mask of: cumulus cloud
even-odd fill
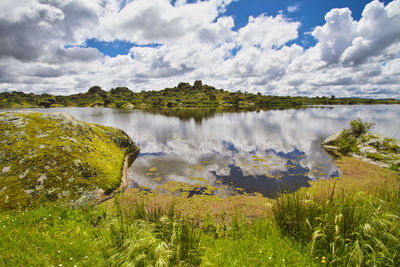
[[[224,10],[225,6],[231,2],[231,0],[217,0],[201,1],[191,4],[184,1],[177,1],[174,6],[169,0],[137,0],[128,3],[120,12],[112,14],[101,21],[100,25],[99,38],[110,41],[116,39],[131,41],[138,43],[156,43],[175,42],[177,38],[183,37],[187,34],[212,22]]]
[[[91,62],[96,60],[100,60],[102,58],[103,54],[96,49],[91,47],[87,48],[83,47],[74,47],[64,48],[56,47],[49,50],[48,53],[44,54],[41,59],[45,62],[52,64],[57,64],[80,61],[85,62]]]
[[[318,38],[318,43],[315,49],[319,50],[321,59],[328,63],[336,63],[341,55],[351,44],[355,34],[356,28],[356,24],[353,20],[351,15],[351,11],[347,8],[341,9],[334,9],[327,13],[325,17],[326,23],[325,25],[316,27],[312,34],[317,40]]]
[[[41,77],[44,78],[48,78],[59,77],[63,75],[63,71],[57,68],[47,67],[38,67],[40,68],[35,68],[33,72],[32,71],[31,76]]]
[[[262,48],[269,48],[280,47],[285,44],[289,41],[298,38],[298,28],[301,24],[298,22],[289,22],[281,15],[276,16],[278,17],[273,17],[262,14],[261,16],[255,17],[250,16],[248,24],[242,28],[238,32],[238,43],[245,46],[258,46]]]
[[[378,1],[373,1],[367,4],[363,12],[360,21],[356,21],[351,17],[351,12],[348,8],[334,9],[327,13],[325,17],[326,24],[322,26],[316,27],[312,34],[318,41],[318,45],[314,48],[319,50],[321,59],[329,64],[338,62],[346,64],[355,65],[361,64],[375,56],[385,53],[385,49],[394,44],[397,44],[400,40],[400,1],[394,1],[390,3],[385,7],[384,4]]]
[[[21,60],[27,61],[36,59],[53,47],[78,42],[84,40],[85,36],[82,32],[95,23],[97,19],[97,15],[90,4],[91,1],[22,1],[16,5],[16,1],[5,0],[0,3],[0,34],[0,58],[5,57],[12,57]]]
[[[386,48],[400,41],[400,2],[396,1],[389,3],[385,8],[382,2],[374,1],[366,6],[362,14],[362,19],[357,24],[357,36],[353,39],[352,43],[343,53],[340,58],[341,62],[355,65],[363,63],[372,57],[382,54]]]
[[[13,89],[27,91],[45,92],[51,90],[56,94],[86,91],[91,85],[98,84],[106,89],[118,86],[127,86],[134,90],[160,89],[173,86],[182,81],[192,82],[197,79],[219,88],[283,95],[317,95],[399,97],[400,71],[400,0],[395,0],[386,5],[375,0],[366,5],[359,21],[354,19],[349,8],[332,9],[325,16],[326,23],[314,28],[311,34],[317,41],[316,45],[307,49],[297,44],[301,23],[281,14],[274,16],[264,14],[249,17],[245,26],[235,30],[235,18],[224,13],[231,0],[188,1],[184,0],[137,0],[131,1],[109,0],[22,0],[18,1],[2,0],[0,6],[0,91]],[[126,55],[111,57],[103,54],[95,48],[85,46],[87,40],[92,38],[102,41],[128,41],[134,45]],[[287,8],[288,13],[299,11],[299,4]]]

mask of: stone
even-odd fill
[[[356,144],[358,151],[350,153],[349,156],[355,157],[363,161],[377,165],[381,167],[389,167],[397,164],[400,159],[400,142],[395,139],[386,137],[382,135],[368,132],[356,139]],[[335,157],[339,157],[341,156],[339,148],[337,144],[341,136],[342,131],[340,131],[326,138],[322,143],[322,147],[331,155]]]
[[[8,202],[0,201],[0,211],[18,208],[16,203],[20,202],[22,206],[37,205],[47,201],[64,201],[70,204],[80,199],[79,203],[85,202],[95,204],[107,197],[112,196],[112,192],[121,189],[123,182],[123,166],[132,163],[139,151],[138,147],[135,143],[126,133],[119,129],[80,121],[67,114],[58,113],[20,112],[0,112],[0,136],[4,136],[3,133],[19,133],[9,135],[6,142],[0,143],[0,188],[5,188],[0,194],[0,200],[8,196]],[[99,192],[103,192],[103,196],[99,196]],[[82,195],[87,196],[82,199]],[[127,156],[130,160],[126,161]]]
[[[327,137],[322,143],[322,145],[325,145],[330,146],[335,145],[336,142],[340,135],[341,135],[342,131],[338,131],[336,132],[332,135]]]

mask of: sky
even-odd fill
[[[183,0],[0,0],[0,92],[17,91],[63,95],[85,92],[92,86],[98,85],[107,90],[120,86],[125,86],[136,92],[144,90],[158,90],[175,86],[180,82],[193,82],[200,79],[205,84],[231,91],[244,91],[269,95],[298,96],[320,96],[386,98],[400,98],[400,0],[387,1],[341,0],[305,0],[301,1],[285,0],[211,0],[205,1]]]

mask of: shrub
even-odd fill
[[[359,118],[357,118],[357,119],[350,122],[350,133],[357,138],[365,134],[369,131],[374,127],[375,123],[364,122]]]
[[[341,138],[337,140],[337,145],[341,154],[346,155],[355,150],[357,149],[355,147],[356,139],[351,136],[349,136],[343,135],[343,131],[342,133],[342,137]]]
[[[341,154],[346,155],[351,152],[358,152],[357,141],[357,139],[363,136],[370,130],[374,127],[374,123],[363,122],[360,118],[357,118],[357,119],[350,122],[350,124],[349,128],[343,129],[341,134],[337,141],[336,140],[336,145],[337,145]]]

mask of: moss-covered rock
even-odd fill
[[[381,167],[391,167],[400,165],[400,142],[393,138],[386,137],[377,133],[367,132],[360,135],[352,140],[351,145],[344,136],[344,130],[334,134],[334,135],[327,137],[322,144],[322,147],[329,153],[335,157],[340,157],[344,154],[341,148],[344,143],[349,145],[349,151],[348,155],[359,159],[365,162],[372,163]]]
[[[39,204],[48,201],[62,200],[83,203],[100,201],[120,187],[122,182],[124,163],[130,165],[138,153],[139,149],[129,136],[120,129],[82,122],[68,115],[60,113],[32,113],[6,112],[0,114],[0,210],[5,210]]]

